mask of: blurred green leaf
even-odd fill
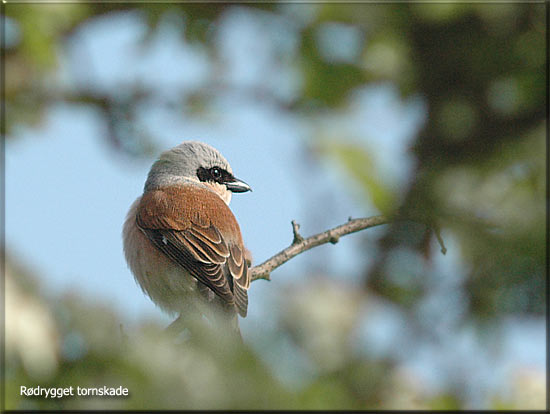
[[[319,144],[319,149],[323,154],[336,160],[340,166],[342,166],[346,172],[359,186],[366,200],[372,202],[377,209],[386,214],[391,213],[395,207],[395,196],[388,188],[381,178],[369,153],[364,147],[350,142],[340,141],[326,141]]]

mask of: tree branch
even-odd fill
[[[349,219],[347,223],[341,225],[310,237],[304,239],[298,232],[300,226],[293,219],[292,224],[294,238],[292,244],[269,259],[262,263],[250,269],[251,282],[258,279],[270,280],[270,273],[275,269],[297,255],[303,252],[323,244],[329,243],[336,244],[341,236],[353,233],[362,230],[391,222],[392,220],[384,216],[375,216],[367,218]]]

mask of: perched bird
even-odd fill
[[[237,314],[246,317],[248,302],[247,291],[250,285],[248,253],[243,244],[240,228],[228,205],[233,192],[237,193],[251,191],[250,185],[234,177],[231,167],[224,157],[213,147],[202,142],[187,141],[161,154],[152,167],[145,183],[143,195],[134,202],[130,209],[123,227],[123,241],[126,260],[138,284],[154,303],[170,314],[180,314],[178,320],[185,327],[199,321],[204,324],[204,317],[211,324],[217,322],[239,333]]]

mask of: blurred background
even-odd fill
[[[9,4],[2,6],[5,91],[5,191],[6,409],[544,409],[546,405],[545,157],[546,107],[546,4],[290,4],[129,4],[125,3]],[[292,242],[291,219],[298,222],[305,237],[345,222],[348,218],[400,212],[440,228],[448,253],[443,255],[433,233],[423,223],[405,222],[370,229],[302,254],[273,272],[271,281],[257,280],[250,288],[249,316],[241,321],[245,346],[219,354],[164,338],[161,331],[171,321],[143,295],[126,266],[122,252],[121,229],[128,207],[141,193],[149,167],[160,152],[189,139],[205,141],[221,150],[238,176],[252,185],[254,192],[234,196],[231,205],[257,265]],[[130,398],[21,398],[19,386],[124,386],[130,389]]]

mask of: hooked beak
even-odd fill
[[[226,184],[227,189],[235,193],[241,193],[249,191],[252,191],[251,187],[246,183],[245,182],[235,178],[234,181],[228,182]]]

